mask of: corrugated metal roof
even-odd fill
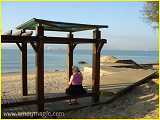
[[[42,24],[44,26],[44,30],[49,31],[56,31],[71,32],[76,32],[80,31],[89,30],[103,28],[108,28],[108,26],[106,25],[95,25],[85,24],[73,23],[59,22],[55,21],[51,21],[39,19],[34,18],[30,20],[21,25],[16,27],[18,29],[22,29],[35,30],[37,25],[40,24]]]

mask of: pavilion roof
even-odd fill
[[[22,29],[35,30],[37,25],[40,24],[42,24],[44,26],[44,30],[49,31],[55,31],[70,32],[76,32],[80,31],[89,30],[103,28],[108,28],[108,26],[106,25],[93,25],[87,24],[71,23],[63,22],[51,21],[39,19],[34,18],[16,27],[18,29]]]

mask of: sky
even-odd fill
[[[3,32],[6,32],[8,30],[13,29],[17,26],[33,18],[37,18],[41,19],[66,22],[80,23],[89,24],[108,25],[110,28],[100,30],[102,31],[102,38],[107,39],[107,43],[103,49],[114,50],[139,50],[150,51],[158,49],[158,34],[157,30],[153,29],[150,24],[146,22],[143,18],[142,11],[144,6],[144,2],[95,2],[93,3],[85,2],[86,3],[80,2],[75,3],[71,2],[66,3],[64,2],[59,3],[57,2],[21,2],[23,3],[17,2],[2,2],[2,18]],[[74,37],[85,37],[92,38],[92,31],[86,31],[82,32],[74,33]],[[46,35],[59,36],[66,36],[66,33],[60,33],[56,32],[48,33],[47,31]],[[78,48],[84,49],[88,48],[88,49],[92,46],[87,44],[88,45],[78,45]],[[16,46],[12,44],[9,45],[3,44],[3,48],[11,48],[9,47],[15,48]],[[59,45],[54,48],[62,48],[65,46]],[[48,46],[49,47],[54,47],[52,45]]]

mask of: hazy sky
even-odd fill
[[[10,29],[13,29],[20,24],[32,18],[37,18],[56,21],[71,22],[77,23],[96,24],[108,25],[110,27],[107,29],[102,29],[102,38],[108,39],[108,43],[104,47],[104,49],[128,50],[157,50],[158,42],[158,32],[151,27],[149,23],[146,23],[142,16],[142,12],[144,4],[143,2],[124,2],[118,3],[116,2],[88,3],[87,2],[83,3],[82,2],[76,3],[71,2],[65,3],[57,3],[51,2],[47,3],[27,2],[29,3],[24,2],[20,3],[16,2],[3,2],[2,5],[3,28],[3,32],[4,32]],[[86,31],[84,32],[76,33],[74,37],[87,37],[92,38],[92,31]],[[48,35],[67,35],[65,34],[59,34],[56,32],[48,33]],[[78,48],[88,48],[89,45],[82,45]],[[13,45],[10,45],[6,47],[11,47]],[[2,45],[5,47],[6,45]]]

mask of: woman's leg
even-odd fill
[[[78,103],[78,98],[76,97],[74,97],[74,99],[73,103]]]

